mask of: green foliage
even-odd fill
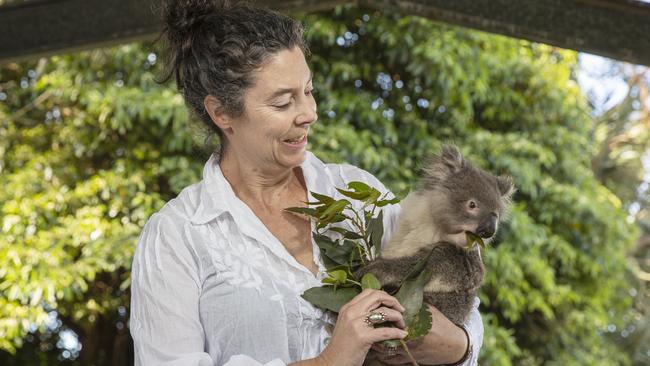
[[[647,127],[650,122],[650,100],[648,94],[650,83],[646,69],[627,64],[612,61],[607,73],[627,82],[629,88],[628,93],[622,101],[596,117],[593,135],[595,141],[592,168],[597,178],[620,197],[624,207],[641,231],[635,247],[629,254],[628,258],[632,271],[628,275],[629,289],[633,302],[633,310],[623,319],[627,322],[610,334],[621,345],[624,352],[630,356],[633,365],[650,365],[650,353],[648,347],[650,340],[650,219],[649,213],[650,201],[648,178],[644,172],[645,160],[650,149],[650,133]]]
[[[620,329],[631,308],[625,255],[637,236],[637,229],[627,222],[621,201],[595,178],[590,163],[597,150],[591,143],[593,123],[585,100],[572,76],[576,65],[575,53],[541,45],[444,25],[420,18],[385,15],[362,9],[339,8],[335,11],[305,15],[321,120],[312,129],[310,150],[325,161],[351,163],[372,172],[401,198],[418,176],[418,167],[424,156],[452,139],[467,157],[486,170],[512,175],[518,188],[509,223],[502,227],[496,245],[485,251],[486,279],[480,295],[485,331],[481,365],[626,365],[630,360],[620,349],[610,329]],[[80,362],[106,365],[124,343],[130,265],[136,239],[145,220],[184,187],[200,179],[201,168],[207,156],[195,145],[203,143],[199,128],[191,127],[185,106],[171,85],[161,86],[153,81],[158,71],[151,45],[131,45],[2,66],[0,79],[0,179],[0,270],[0,348],[12,352],[23,345],[56,344],[56,340],[28,340],[47,331],[47,314],[55,309],[64,328],[74,329],[84,344]],[[11,364],[11,358],[0,355],[1,364]],[[57,364],[55,354],[45,364]],[[338,221],[337,207],[330,219]]]
[[[123,330],[126,319],[118,308],[128,306],[130,265],[137,238],[147,218],[183,187],[199,179],[201,163],[187,128],[187,115],[181,98],[168,87],[161,87],[154,82],[154,70],[140,44],[115,49],[95,51],[72,56],[57,56],[37,63],[11,64],[1,69],[2,91],[8,97],[0,106],[0,182],[6,189],[0,191],[0,322],[0,348],[13,352],[20,347],[29,331],[47,332],[48,314],[55,309],[65,328],[74,329],[88,349],[100,336],[97,326],[102,318],[110,318],[110,332],[115,332],[115,322],[121,322]],[[22,79],[28,86],[20,87],[21,77],[29,73],[34,77]]]

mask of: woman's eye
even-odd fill
[[[311,89],[311,90],[305,92],[305,95],[309,95],[308,96],[313,94],[315,91],[315,89]]]
[[[281,109],[286,109],[290,106],[291,102],[281,105],[277,105],[274,107]]]

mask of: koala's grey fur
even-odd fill
[[[433,273],[424,290],[424,301],[434,306],[453,322],[459,324],[464,322],[472,307],[473,300],[484,276],[484,269],[478,246],[466,251],[466,231],[482,233],[486,244],[494,237],[499,221],[504,220],[514,189],[512,181],[509,177],[497,177],[474,166],[463,158],[456,146],[445,146],[439,155],[433,156],[425,165],[424,176],[418,187],[402,202],[402,212],[395,231],[390,240],[382,250],[381,255],[362,269],[357,275],[371,272],[376,275],[385,289],[396,288],[416,262],[434,250],[427,265],[433,269]]]

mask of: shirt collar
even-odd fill
[[[192,223],[197,225],[204,224],[216,218],[226,212],[232,212],[235,207],[237,198],[230,184],[223,175],[219,165],[219,158],[218,153],[213,153],[204,166],[203,173],[203,180],[200,185],[199,201],[196,211],[190,219]],[[312,154],[311,152],[307,151],[305,161],[300,165],[304,176],[308,192],[309,201],[313,200],[311,191],[331,195],[334,190],[331,179],[316,179],[319,172],[326,172],[325,164]]]

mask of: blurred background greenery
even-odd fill
[[[484,253],[488,276],[480,294],[485,333],[480,361],[482,365],[650,365],[650,289],[650,228],[647,166],[650,143],[649,76],[644,68],[613,62],[607,72],[626,83],[626,94],[615,103],[595,102],[576,83],[580,67],[576,52],[442,24],[416,17],[382,14],[375,11],[347,7],[301,16],[308,29],[319,112],[309,148],[324,161],[350,163],[371,171],[400,197],[406,194],[417,177],[422,157],[446,142],[455,142],[470,160],[493,172],[512,175],[519,189],[509,224],[504,225],[495,244]],[[213,144],[190,119],[183,102],[171,84],[159,85],[155,80],[161,73],[161,53],[157,44],[141,43],[0,65],[0,187],[0,318],[0,365],[132,365],[132,341],[128,333],[130,266],[138,235],[147,218],[184,187],[201,179],[202,167]]]

